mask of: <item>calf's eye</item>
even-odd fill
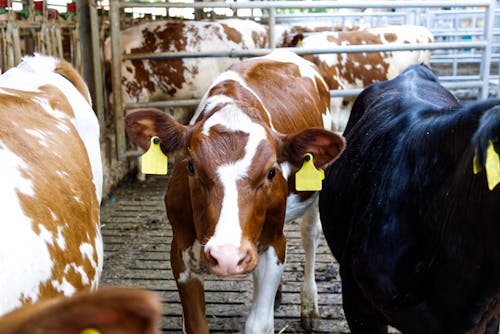
[[[267,176],[268,180],[272,180],[275,176],[276,174],[276,170],[275,168],[271,168],[269,171]]]
[[[192,162],[188,162],[187,165],[187,169],[189,173],[190,174],[194,174],[195,172],[195,168]]]

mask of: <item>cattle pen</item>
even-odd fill
[[[88,11],[89,21],[85,27],[92,51],[88,52],[79,46],[78,30],[83,24],[73,18],[58,24],[40,20],[18,24],[10,17],[0,23],[0,31],[4,54],[2,61],[3,71],[19,61],[21,53],[20,37],[38,41],[40,50],[69,60],[79,70],[92,62],[93,73],[85,78],[91,85],[93,107],[99,120],[105,184],[100,214],[104,246],[104,266],[100,285],[135,287],[153,291],[160,297],[163,307],[161,333],[183,333],[182,306],[170,262],[170,249],[172,242],[172,229],[167,219],[164,198],[170,176],[147,176],[144,182],[135,179],[136,158],[142,153],[127,138],[124,119],[128,111],[139,108],[159,108],[166,112],[178,107],[193,107],[199,104],[200,98],[127,102],[122,99],[122,63],[128,60],[222,58],[241,59],[265,55],[280,47],[276,46],[276,25],[319,21],[345,28],[348,24],[361,25],[414,24],[428,27],[434,35],[434,42],[417,45],[350,45],[312,49],[285,47],[300,55],[335,53],[342,54],[394,51],[432,50],[431,65],[436,70],[443,85],[463,100],[481,99],[500,94],[500,0],[422,1],[415,0],[395,1],[390,0],[286,1],[244,1],[237,0],[180,2],[165,0],[147,2],[122,0],[87,1],[77,0],[80,7]],[[135,10],[165,9],[168,14],[181,9],[210,12],[217,20],[216,10],[225,11],[238,18],[254,20],[269,28],[269,47],[259,49],[183,52],[122,53],[119,34],[124,28],[152,19],[148,16],[131,19]],[[211,333],[243,333],[253,297],[252,275],[238,279],[224,279],[204,272],[206,315]],[[287,259],[280,292],[281,301],[275,308],[275,333],[308,333],[301,324],[301,287],[304,276],[304,255],[299,221],[295,221],[285,226],[287,242]],[[342,288],[338,265],[322,235],[316,257],[316,277],[320,315],[318,333],[350,333],[342,306]],[[355,97],[362,88],[329,91],[331,97]],[[315,9],[334,10],[334,13],[290,14],[289,9]],[[108,37],[111,44],[111,64],[104,63],[104,37]],[[27,37],[26,31],[39,31],[39,35]],[[105,9],[110,15],[102,15]],[[166,17],[153,20],[172,19]],[[397,333],[393,328],[388,332]]]
[[[208,57],[233,57],[237,58],[258,56],[267,54],[274,48],[249,50],[226,50],[218,52],[173,53],[167,52],[128,54],[122,54],[119,41],[120,24],[119,15],[120,9],[133,7],[140,8],[154,7],[177,8],[191,7],[196,8],[226,8],[230,9],[247,8],[264,8],[270,12],[266,18],[270,33],[270,46],[274,45],[276,21],[287,21],[287,16],[277,17],[276,10],[286,8],[341,8],[356,9],[367,8],[413,10],[414,14],[391,19],[393,24],[410,24],[425,25],[431,23],[430,16],[436,22],[450,19],[442,17],[439,9],[450,4],[446,1],[433,1],[419,2],[415,1],[397,2],[389,1],[363,2],[339,1],[304,2],[286,2],[206,3],[158,3],[122,2],[118,0],[111,0],[110,5],[110,13],[111,25],[110,34],[112,49],[112,85],[117,147],[117,155],[120,160],[138,154],[133,151],[127,152],[123,118],[127,109],[149,106],[162,108],[169,107],[196,105],[200,99],[145,102],[123,105],[121,93],[121,76],[120,63],[127,59],[170,59]],[[480,89],[479,93],[483,98],[488,96],[491,79],[491,65],[494,45],[495,1],[462,1],[453,3],[453,8],[481,7],[485,8],[473,15],[482,17],[482,28],[472,27],[464,30],[457,21],[443,31],[436,26],[437,37],[434,43],[415,45],[348,45],[340,47],[327,47],[316,49],[286,48],[299,54],[350,53],[416,50],[437,50],[432,63],[449,63],[456,69],[457,63],[464,61],[463,57],[453,52],[445,52],[452,50],[477,50],[472,56],[475,60],[471,61],[481,65],[475,75],[459,76],[456,72],[451,76],[443,76],[443,82],[449,89]],[[360,89],[331,91],[331,96],[354,96],[360,93]],[[464,35],[469,35],[470,40],[465,40]],[[421,9],[428,10],[427,15]],[[98,70],[98,75],[103,72]]]

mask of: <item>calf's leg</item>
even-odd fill
[[[254,295],[252,308],[246,322],[246,334],[270,334],[274,333],[274,302],[277,290],[279,286],[285,263],[280,261],[277,255],[277,251],[271,246],[259,256],[259,262],[253,273],[254,287]]]
[[[209,329],[205,314],[205,305],[203,279],[198,273],[200,261],[201,247],[198,241],[194,239],[191,245],[185,246],[186,244],[182,242],[174,235],[171,248],[171,265],[178,290],[183,310],[183,332],[191,334],[209,334]]]
[[[318,328],[320,316],[318,306],[317,286],[315,280],[315,266],[316,252],[322,229],[319,216],[318,203],[317,197],[314,202],[304,213],[301,223],[301,238],[305,256],[304,271],[304,280],[301,289],[301,313],[302,325],[306,330],[310,331]]]

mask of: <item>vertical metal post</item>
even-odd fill
[[[90,0],[89,5],[89,11],[91,34],[91,49],[93,50],[92,54],[93,70],[94,96],[94,109],[96,112],[98,118],[100,129],[101,139],[104,135],[105,125],[104,100],[103,73],[100,54],[102,53],[99,42],[99,22],[97,12],[96,4],[95,0]]]
[[[275,48],[275,44],[276,38],[275,34],[276,14],[276,10],[274,7],[270,7],[269,10],[269,40],[270,48],[273,49]]]
[[[492,48],[493,38],[493,33],[495,14],[495,4],[496,0],[491,0],[489,5],[486,10],[485,16],[484,33],[484,38],[487,43],[482,55],[482,60],[480,70],[480,78],[483,82],[481,90],[481,98],[484,99],[488,97],[489,85],[489,81],[491,61]]]
[[[110,20],[111,58],[112,87],[113,97],[113,111],[115,119],[115,128],[116,138],[117,154],[118,160],[126,160],[126,142],[124,122],[124,112],[122,102],[121,73],[121,61],[122,63],[119,37],[120,33],[120,7],[119,0],[110,0]]]

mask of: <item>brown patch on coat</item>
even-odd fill
[[[134,80],[130,81],[122,76],[122,85],[129,96],[140,96],[143,89],[147,90],[149,94],[153,94],[158,87],[165,88],[165,93],[171,96],[175,94],[178,88],[179,90],[185,81],[185,67],[182,59],[167,59],[165,60],[131,60],[133,67]],[[131,49],[130,53],[151,53],[173,49],[180,52],[186,50],[187,38],[184,33],[185,23],[180,22],[169,22],[152,30],[146,28],[142,30],[144,42],[140,47]]]
[[[388,52],[368,52],[364,53],[353,53],[349,54],[343,53],[336,55],[338,61],[332,67],[323,61],[318,56],[312,55],[304,57],[315,64],[330,88],[335,89],[343,88],[338,79],[341,79],[352,85],[356,84],[356,80],[362,80],[363,86],[367,86],[375,82],[387,79],[389,64],[385,60],[388,56]],[[381,37],[366,31],[354,31],[352,32],[339,32],[337,38],[331,35],[327,36],[327,41],[333,44],[342,45],[383,44]],[[390,39],[395,38],[395,34],[384,34]],[[371,69],[367,70],[364,65],[372,65]]]
[[[318,93],[314,83],[308,78],[301,77],[299,68],[296,64],[277,62],[270,60],[258,60],[260,61],[238,63],[231,66],[230,69],[239,73],[245,78],[248,85],[265,103],[265,107],[270,113],[273,124],[278,132],[287,133],[295,132],[308,127],[323,127],[323,123],[321,115],[329,108],[329,98],[325,99],[323,94],[328,90],[321,84],[317,86],[322,90]],[[276,87],[282,87],[284,83],[291,83],[295,83],[286,89],[276,89]],[[308,108],[309,112],[304,112],[304,108]],[[266,119],[268,115],[264,114],[262,118]]]
[[[393,33],[384,33],[384,37],[386,41],[387,40],[390,43],[392,43],[396,41],[397,39],[397,35]]]
[[[242,35],[240,32],[233,28],[225,24],[221,24],[221,25],[223,28],[226,35],[227,39],[232,41],[236,43],[237,44],[241,44],[242,42]]]

